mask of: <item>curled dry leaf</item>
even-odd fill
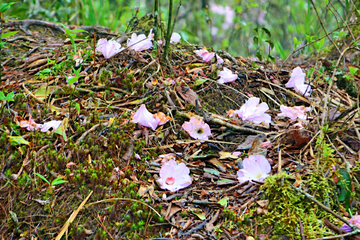
[[[254,155],[254,156],[258,155],[262,155],[266,157],[267,151],[267,149],[262,147],[263,142],[266,138],[266,136],[261,134],[260,134],[256,136],[252,144],[250,149],[249,150],[248,155]]]
[[[186,86],[181,86],[179,85],[175,88],[177,92],[185,101],[186,106],[187,105],[192,104],[192,105],[196,105],[196,100],[198,105],[200,108],[201,106],[200,101],[198,96],[196,92],[195,92],[190,88]]]

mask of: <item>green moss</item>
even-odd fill
[[[266,199],[269,199],[269,203],[268,208],[269,212],[267,215],[260,217],[259,223],[262,225],[274,226],[274,236],[287,235],[294,237],[300,237],[299,227],[299,220],[303,225],[304,229],[304,233],[307,239],[318,237],[324,234],[321,232],[326,232],[323,225],[319,223],[331,215],[311,201],[307,200],[304,195],[296,191],[292,186],[295,179],[290,175],[283,171],[280,175],[275,175],[267,177],[262,188],[265,192]],[[313,195],[315,192],[315,198],[319,201],[326,204],[331,208],[334,204],[332,200],[333,194],[333,188],[327,179],[320,174],[312,173],[308,175],[308,179],[303,182],[305,186],[308,186],[308,193]]]

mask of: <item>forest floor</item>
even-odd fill
[[[14,93],[13,101],[2,96],[0,122],[0,236],[4,239],[117,239],[295,239],[334,237],[344,234],[355,236],[340,229],[344,221],[359,211],[360,170],[358,165],[360,145],[359,122],[359,100],[348,88],[358,89],[346,81],[344,89],[340,89],[340,80],[360,81],[354,65],[351,71],[337,61],[326,65],[321,61],[292,59],[286,62],[267,63],[229,55],[223,51],[216,52],[225,62],[219,66],[203,60],[193,52],[203,47],[183,43],[173,44],[167,60],[162,60],[163,47],[159,47],[158,58],[149,50],[138,52],[126,50],[106,60],[95,48],[99,37],[115,37],[101,28],[94,34],[75,37],[76,51],[60,26],[36,21],[25,21],[20,24],[8,24],[5,31],[18,30],[17,34],[6,39],[1,54],[2,73],[0,89],[4,94]],[[185,163],[190,170],[192,185],[174,192],[161,188],[157,181],[161,165],[171,159]],[[265,155],[271,166],[271,174],[263,181],[239,183],[237,172],[248,155]],[[230,110],[239,110],[250,97],[257,97],[269,106],[270,124],[256,124],[233,117]],[[154,130],[131,122],[132,116],[143,103],[151,113],[164,112],[171,120]],[[194,116],[208,124],[211,130],[209,140],[193,140],[183,128],[183,124]],[[312,87],[311,95],[307,97],[285,87],[294,69],[299,66],[306,74],[306,83]],[[312,107],[305,119],[280,117],[280,105]],[[224,66],[239,75],[234,83],[218,84],[218,73]],[[42,133],[34,126],[54,120],[61,121],[60,127]],[[78,76],[76,84],[68,84],[69,76]],[[76,60],[82,58],[82,62],[77,67]]]

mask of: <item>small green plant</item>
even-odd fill
[[[58,185],[65,183],[69,183],[67,182],[69,181],[63,180],[63,177],[59,177],[55,179],[50,183],[44,176],[38,173],[35,173],[35,175],[36,175],[49,185],[49,187],[55,186]]]
[[[17,33],[19,31],[13,31],[6,33],[2,34],[3,24],[4,20],[3,18],[3,14],[8,10],[9,10],[12,5],[16,3],[15,2],[11,2],[9,3],[1,3],[0,6],[0,62],[2,62],[1,55],[2,48],[5,46],[5,41],[4,43],[1,39],[12,36],[13,35]],[[1,72],[1,67],[0,70],[0,82],[1,80],[2,73]]]
[[[74,33],[78,33],[83,32],[87,33],[87,31],[81,29],[77,29],[71,30],[67,28],[64,24],[60,23],[59,24],[64,28],[65,32],[69,38],[71,42],[74,49],[74,54],[76,54],[77,50],[75,40],[76,34]]]
[[[253,30],[257,33],[256,34],[253,38],[253,45],[256,50],[256,55],[259,59],[261,61],[264,59],[263,54],[264,54],[266,50],[262,50],[265,48],[262,46],[264,41],[266,43],[269,45],[268,55],[267,56],[267,60],[269,60],[273,62],[275,61],[275,58],[271,55],[271,51],[274,47],[274,44],[272,40],[271,39],[271,33],[267,28],[263,27],[264,28],[258,28],[258,27]],[[268,37],[264,39],[264,34]]]
[[[81,68],[78,68],[76,71],[74,67],[72,67],[73,71],[75,75],[75,76],[70,77],[66,77],[67,81],[67,83],[71,85],[72,84],[76,83],[80,77],[84,76],[85,75],[80,75]]]
[[[1,90],[0,93],[0,103],[5,101],[6,102],[14,101],[14,93],[12,92],[8,93],[5,97],[5,95]],[[0,115],[2,115],[5,105],[4,103],[1,108]]]
[[[17,33],[19,31],[12,31],[7,33],[1,34],[3,21],[3,14],[8,10],[9,10],[12,5],[16,3],[15,2],[11,2],[9,3],[4,3],[0,4],[0,39],[1,39],[12,36],[13,35]],[[1,48],[5,46],[5,42],[1,41],[0,44],[0,50],[1,52]]]
[[[0,92],[0,101],[8,101],[6,102],[10,101],[14,101],[14,93],[12,92],[8,93],[5,97],[5,95],[1,90]]]

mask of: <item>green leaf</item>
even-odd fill
[[[61,179],[64,177],[60,177],[55,179],[54,179],[51,184],[53,186],[58,185],[64,183],[68,183],[68,181],[64,180]]]
[[[36,175],[40,178],[47,183],[48,183],[49,186],[50,184],[50,182],[42,175],[38,173],[33,173]]]
[[[78,103],[77,102],[75,106],[77,111],[79,114],[80,112],[80,104]]]
[[[258,56],[259,61],[262,61],[263,57],[260,51],[261,50],[257,50],[256,55],[257,58]]]
[[[358,68],[353,67],[349,66],[349,72],[353,75],[355,75],[358,70]]]
[[[220,172],[218,170],[210,168],[204,168],[204,171],[211,174],[216,176],[220,176]]]
[[[17,33],[19,32],[17,31],[13,31],[9,32],[6,33],[2,34],[1,34],[0,38],[3,39],[1,38],[6,38],[16,34]]]
[[[275,48],[274,47],[274,43],[270,40],[266,40],[265,42],[269,43],[271,49]]]
[[[207,81],[209,80],[207,79],[196,79],[194,84],[196,85],[194,86],[198,86],[201,85]]]
[[[25,145],[29,145],[30,142],[27,141],[20,136],[8,136],[9,141],[11,145],[20,145],[24,144]]]
[[[294,36],[293,39],[294,44],[294,48],[295,48],[302,42],[299,42],[297,38]]]
[[[52,70],[48,68],[44,69],[41,71],[41,73],[46,74],[47,73],[51,73]]]
[[[1,90],[0,93],[0,101],[4,101],[5,100],[5,96],[3,92]]]
[[[223,179],[221,180],[219,180],[215,183],[234,183],[234,181],[233,180]]]
[[[254,46],[257,46],[258,44],[258,36],[254,36],[256,37],[253,37],[253,42]]]
[[[267,28],[263,27],[262,30],[267,34],[270,39],[271,37],[271,33]]]
[[[226,208],[228,203],[227,200],[227,199],[228,198],[224,197],[219,201],[217,202],[222,206]]]
[[[79,77],[80,76],[75,76],[70,78],[66,77],[67,81],[67,83],[71,85],[72,84],[73,84],[78,81]]]
[[[350,206],[351,185],[351,179],[350,175],[346,169],[339,169],[339,174],[341,175],[340,180],[340,185],[341,191],[339,195],[339,201],[344,202],[342,201],[346,201],[346,208],[349,208]]]
[[[3,13],[7,11],[14,3],[15,5],[15,2],[11,2],[9,3],[4,3],[0,4],[0,12]]]
[[[61,124],[60,125],[54,132],[55,133],[60,135],[63,136],[64,141],[67,142],[67,139],[66,130],[68,127],[68,118],[64,118]]]
[[[197,216],[199,219],[204,220],[206,219],[206,217],[204,213],[199,209],[200,210],[195,209],[197,210],[191,210],[193,214]]]
[[[6,101],[14,101],[13,96],[14,98],[14,94],[15,93],[12,92],[8,93],[6,97],[3,99]]]
[[[76,30],[72,30],[69,32],[74,33],[83,32],[88,33],[88,32],[82,29],[74,29]]]

